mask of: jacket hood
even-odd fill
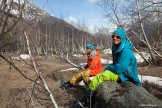
[[[116,34],[120,36],[121,38],[121,44],[123,40],[124,41],[126,38],[126,34],[125,30],[119,28],[117,29],[112,33],[115,34]]]
[[[127,40],[126,35],[126,34],[125,30],[119,28],[117,29],[112,33],[115,34],[116,34],[120,36],[121,37],[120,42],[120,44],[118,45],[113,45],[112,47],[114,51],[115,49],[115,52],[119,52],[124,49],[132,49],[133,48],[133,44]]]
[[[133,44],[126,39],[121,43],[120,44],[116,49],[116,46],[114,45],[113,44],[112,48],[114,52],[119,52],[123,50],[124,49],[132,49],[133,48]]]

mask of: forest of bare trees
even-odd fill
[[[69,50],[67,51],[72,54],[77,53],[84,53],[86,44],[90,42],[93,42],[97,47],[98,48],[103,49],[101,48],[106,48],[110,46],[110,42],[107,42],[110,40],[107,34],[100,34],[96,35],[96,36],[84,31],[87,27],[82,25],[82,29],[79,30],[62,20],[51,16],[48,14],[44,14],[40,19],[37,15],[38,10],[34,10],[32,13],[28,13],[28,15],[35,17],[31,21],[28,17],[28,19],[24,16],[27,14],[27,10],[29,9],[25,3],[29,3],[28,2],[24,2],[24,3],[20,9],[22,9],[21,11],[17,10],[21,14],[17,13],[21,19],[17,18],[19,21],[16,22],[14,27],[11,26],[13,29],[7,32],[1,32],[6,36],[3,38],[7,38],[3,43],[8,39],[12,45],[8,45],[5,47],[1,47],[1,52],[10,51],[12,51],[17,52],[21,54],[27,52],[26,44],[25,43],[25,39],[23,35],[23,31],[25,30],[29,36],[30,41],[32,46],[32,51],[34,54],[49,55],[59,54],[65,51],[65,50]],[[10,15],[13,15],[13,18],[8,16],[5,26],[7,27],[12,24],[8,21],[18,16],[13,14],[8,9],[8,13],[10,13]],[[15,4],[13,8],[14,9],[15,9]],[[18,3],[16,6],[19,6]]]
[[[37,11],[32,11],[34,12],[28,14],[35,17],[31,20],[25,18],[25,15],[28,8],[25,4],[26,2],[19,4],[11,1],[9,6],[7,1],[3,1],[1,4],[1,12],[0,27],[1,25],[0,34],[0,51],[2,52],[11,51],[20,53],[26,53],[27,51],[25,40],[23,33],[24,29],[28,33],[32,48],[33,53],[36,54],[50,55],[59,54],[66,50],[70,53],[74,54],[75,53],[84,53],[85,47],[88,42],[92,42],[96,44],[97,48],[101,49],[111,47],[111,39],[107,34],[97,33],[93,35],[84,31],[87,27],[81,26],[84,28],[79,30],[72,26],[67,24],[65,21],[54,18],[45,13],[44,17],[42,19],[36,16]],[[161,20],[162,2],[159,0],[134,0],[136,1],[128,0],[101,0],[97,3],[103,10],[104,15],[110,22],[119,27],[122,27],[127,30],[128,36],[131,41],[138,47],[147,47],[147,51],[152,55],[152,60],[162,59],[161,51],[162,41],[161,31],[162,33],[161,26]],[[150,64],[152,62],[146,61]],[[14,13],[16,9],[16,14]]]

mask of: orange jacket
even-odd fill
[[[86,68],[87,71],[89,68],[90,72],[90,76],[94,76],[97,75],[97,74],[102,72],[102,66],[100,56],[100,51],[98,50],[96,50],[96,54],[93,56],[88,56],[87,64],[85,68]]]

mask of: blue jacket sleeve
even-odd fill
[[[118,58],[118,62],[116,64],[112,64],[106,67],[105,70],[109,70],[117,74],[122,74],[120,73],[125,72],[131,61],[131,59],[129,58],[131,58],[130,54],[132,53],[128,51],[130,50],[123,50],[121,56],[120,54],[120,58]]]

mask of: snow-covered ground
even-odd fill
[[[78,54],[73,54],[74,57],[82,57],[84,55]]]
[[[105,59],[101,58],[101,63],[104,64],[112,64],[113,62],[113,61],[109,59]]]
[[[138,75],[139,78],[142,83],[147,80],[148,82],[157,84],[158,85],[162,86],[162,78],[150,76]]]
[[[134,53],[138,63],[140,63],[144,62],[144,60],[138,53]],[[141,53],[146,60],[150,59],[151,57],[151,55],[150,54],[145,52],[141,52]]]
[[[111,48],[106,49],[102,50],[103,53],[106,54],[112,54],[112,52]]]
[[[25,60],[30,59],[30,56],[27,54],[22,54],[20,55],[19,56],[19,57]]]

